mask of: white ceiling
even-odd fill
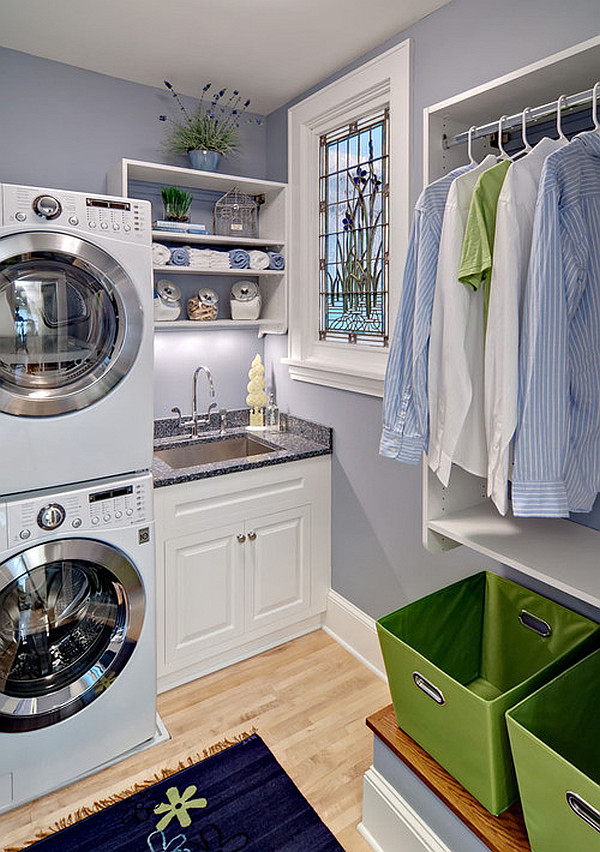
[[[161,87],[164,79],[171,81],[178,92],[198,97],[203,83],[211,81],[219,87],[236,88],[252,100],[251,111],[265,115],[450,0],[0,0],[0,45],[138,83]]]

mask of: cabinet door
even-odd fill
[[[246,524],[246,541],[244,545],[246,568],[247,594],[246,625],[249,630],[280,622],[287,623],[291,617],[297,617],[310,608],[310,506],[299,506],[286,511],[259,518]]]
[[[185,665],[207,656],[215,646],[220,646],[242,633],[244,626],[244,585],[243,566],[244,548],[237,538],[240,528],[239,524],[189,535],[166,542],[165,606],[166,616],[165,656],[167,665]]]

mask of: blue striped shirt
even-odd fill
[[[450,186],[456,177],[471,169],[471,164],[457,169],[426,187],[421,194],[415,207],[404,274],[403,285],[394,333],[392,337],[385,378],[383,406],[383,426],[380,448],[381,455],[414,464],[420,461],[422,452],[427,450],[428,438],[428,390],[427,383],[429,338],[443,214]]]
[[[515,440],[515,460],[512,493],[514,515],[522,516],[565,517],[571,511],[590,512],[600,485],[600,134],[591,132],[579,135],[567,146],[549,156],[544,165],[538,195],[524,308],[520,373],[520,421]]]

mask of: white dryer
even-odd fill
[[[154,605],[155,590],[151,476],[147,474],[128,478],[111,478],[91,485],[17,496],[0,502],[0,813],[70,782],[154,738],[156,727],[156,687]]]
[[[149,202],[65,191],[4,184],[1,189],[0,253],[0,496],[151,468],[152,449],[152,353],[153,301],[151,257],[151,211]]]

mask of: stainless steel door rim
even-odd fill
[[[66,271],[73,269],[73,275],[86,275],[96,283],[98,292],[104,294],[113,307],[115,329],[112,344],[104,351],[92,352],[88,364],[60,386],[52,386],[52,373],[27,376],[26,386],[20,386],[16,369],[14,383],[5,377],[11,370],[4,365],[0,378],[0,411],[16,416],[41,417],[58,415],[84,408],[104,397],[126,376],[134,362],[140,347],[144,320],[141,304],[134,284],[121,265],[104,250],[78,237],[54,232],[36,231],[10,235],[0,239],[0,296],[3,282],[19,259],[31,266],[39,266],[41,276],[45,266],[55,268],[62,263]],[[17,337],[16,320],[13,335]]]
[[[111,687],[127,663],[138,641],[144,621],[146,601],[142,581],[132,562],[117,548],[92,539],[71,538],[38,545],[14,555],[0,565],[0,600],[5,599],[0,618],[0,702],[0,731],[11,732],[35,730],[56,723],[77,713]],[[51,644],[49,659],[55,660],[60,642],[69,646],[72,630],[76,629],[78,619],[86,620],[87,579],[80,589],[73,589],[72,598],[57,604],[60,592],[51,581],[45,584],[48,568],[61,563],[74,563],[79,573],[85,573],[81,566],[90,566],[89,574],[101,577],[111,595],[114,618],[108,618],[97,654],[93,641],[89,644],[95,656],[86,655],[84,667],[75,653],[72,660],[67,658],[57,673],[40,674],[28,680],[27,674],[11,686],[11,669],[17,658],[17,646],[30,640],[34,646],[36,637],[44,632],[60,640]],[[97,620],[106,604],[103,598],[89,618]],[[37,597],[38,607],[28,607],[27,594]],[[22,631],[22,621],[29,628],[29,632]]]

